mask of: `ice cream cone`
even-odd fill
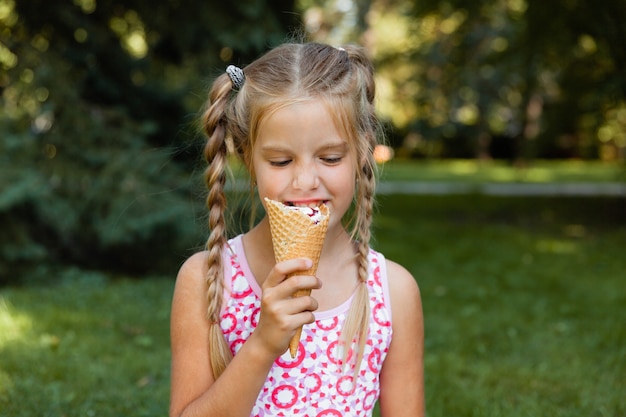
[[[316,209],[285,206],[279,202],[265,198],[267,212],[269,220],[276,263],[287,260],[302,257],[311,259],[313,263],[310,269],[306,271],[300,271],[290,275],[315,275],[316,273],[330,217],[329,208],[323,204]],[[300,327],[290,341],[289,349],[292,359],[296,356],[302,328]],[[310,294],[310,290],[302,290],[293,295],[297,297]]]

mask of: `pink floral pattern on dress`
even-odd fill
[[[276,360],[256,401],[250,417],[292,416],[313,417],[370,417],[380,392],[380,372],[391,341],[392,332],[390,307],[385,286],[386,282],[381,265],[384,261],[383,255],[371,250],[369,257],[370,267],[368,285],[371,312],[369,334],[358,376],[354,382],[354,365],[343,368],[343,352],[339,343],[342,328],[349,306],[349,302],[335,314],[315,314],[319,319],[313,324],[304,326],[296,357],[292,359],[288,351]],[[240,236],[230,241],[230,268],[225,268],[225,279],[230,280],[226,285],[230,290],[222,310],[220,325],[232,351],[235,355],[256,327],[260,310],[260,300],[252,285],[254,278],[245,275],[241,262],[245,262],[244,253],[235,249]],[[352,349],[348,353],[348,364],[352,357]]]

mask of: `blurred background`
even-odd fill
[[[190,209],[190,202],[202,196],[203,188],[191,176],[204,168],[201,162],[202,139],[195,124],[210,82],[230,63],[244,66],[264,51],[296,34],[335,45],[353,41],[368,47],[377,69],[379,112],[396,159],[455,158],[504,161],[519,168],[541,159],[571,159],[623,164],[626,154],[626,14],[623,0],[567,0],[547,2],[535,0],[421,1],[405,0],[242,0],[238,2],[111,0],[29,1],[0,0],[0,229],[0,283],[18,279],[7,271],[35,262],[64,262],[94,268],[112,268],[137,272],[171,267],[172,250],[185,254],[191,242],[201,244],[196,221],[201,214]]]
[[[212,80],[230,64],[244,66],[269,48],[292,38],[338,44],[359,43],[367,48],[377,68],[377,108],[385,129],[387,144],[376,151],[383,168],[380,215],[376,224],[377,247],[409,267],[422,286],[427,323],[427,392],[431,415],[582,415],[624,416],[625,331],[626,155],[626,3],[622,0],[245,0],[230,2],[186,0],[0,0],[0,415],[158,415],[167,408],[169,300],[177,268],[190,253],[203,247],[206,236],[202,150],[204,140],[196,123]],[[26,411],[17,406],[17,399],[42,390]],[[592,328],[598,332],[564,350],[573,337]],[[103,393],[93,394],[104,381],[116,381]],[[235,203],[235,220],[247,213]],[[517,298],[501,300],[501,293],[518,293]]]

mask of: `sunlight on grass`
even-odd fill
[[[554,172],[546,168],[532,167],[526,171],[524,176],[526,181],[533,182],[544,182],[542,183],[554,181]]]
[[[475,174],[478,170],[478,164],[473,160],[457,160],[451,162],[449,168],[451,173],[458,175],[464,175]]]
[[[25,333],[29,331],[32,327],[32,323],[31,318],[27,315],[16,311],[4,297],[0,296],[0,349],[10,342],[23,338]]]
[[[0,356],[4,347],[11,343],[22,340],[32,327],[32,322],[29,316],[25,314],[17,312],[3,296],[0,296]],[[11,376],[5,370],[3,366],[0,366],[0,404],[3,398],[9,395],[14,386]],[[0,365],[3,363],[0,360]]]
[[[166,412],[169,395],[169,309],[173,284],[173,279],[113,280],[103,274],[72,269],[61,272],[57,282],[25,288],[1,288],[0,336],[4,342],[0,346],[0,415],[16,416],[50,415],[73,417],[89,415],[108,416],[149,416],[162,415]]]
[[[508,167],[496,166],[490,168],[491,172],[491,177],[493,181],[500,182],[512,182],[517,180],[517,172]]]
[[[537,241],[536,247],[539,252],[549,253],[554,254],[574,254],[580,251],[579,247],[575,242],[563,240],[549,239],[542,239]]]
[[[505,161],[495,160],[490,161],[472,160],[417,160],[395,159],[383,165],[381,180],[391,180],[484,182],[512,182],[545,183],[555,182],[559,183],[576,182],[626,182],[626,172],[622,166],[616,164],[588,161],[531,161],[525,166],[516,166]]]

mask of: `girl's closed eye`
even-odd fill
[[[284,167],[288,165],[291,161],[290,159],[280,159],[278,160],[270,160],[269,162],[271,166],[276,167]]]
[[[320,159],[325,163],[329,165],[335,165],[340,163],[343,159],[343,155],[330,155],[328,156],[322,156]]]
[[[343,141],[332,141],[322,149],[320,151],[318,155],[319,158],[324,164],[332,166],[333,165],[339,165],[345,158],[349,151],[347,142]]]

